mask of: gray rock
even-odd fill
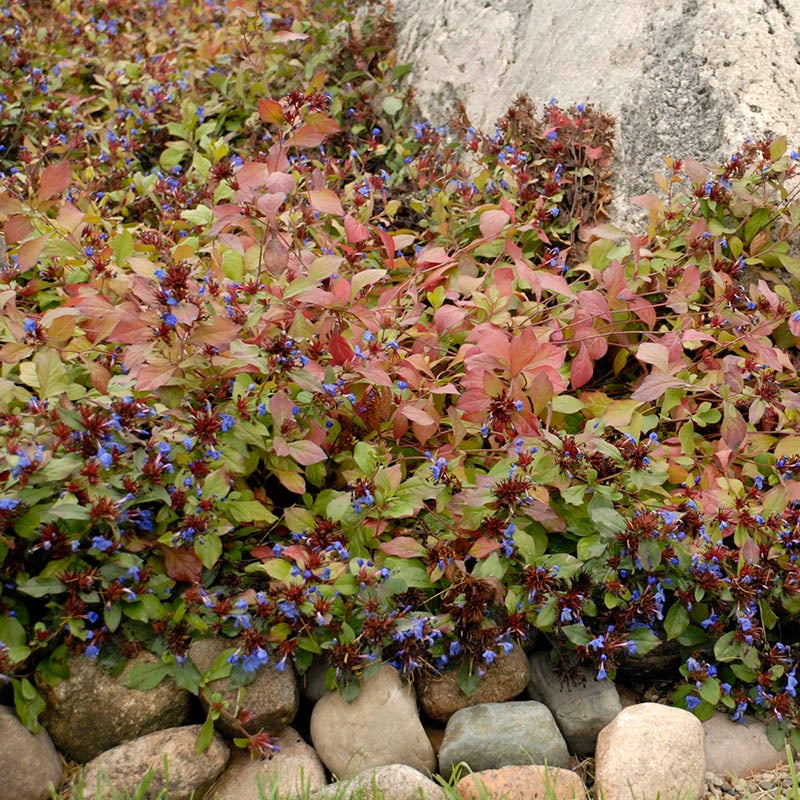
[[[608,679],[596,681],[594,671],[584,668],[580,671],[584,682],[573,686],[562,685],[561,677],[554,673],[549,653],[539,651],[530,658],[530,681],[528,692],[531,698],[543,702],[551,710],[571,752],[583,757],[593,753],[598,733],[623,709],[614,683]]]
[[[282,798],[302,797],[325,786],[326,782],[325,769],[315,752],[292,727],[288,727],[274,740],[281,750],[263,759],[254,759],[246,752],[241,750],[234,753],[222,777],[208,800],[259,800],[263,797],[269,797],[272,790],[279,792]]]
[[[133,793],[151,769],[152,778],[141,800],[155,800],[166,789],[171,800],[189,800],[202,795],[223,771],[229,755],[229,748],[216,732],[209,748],[199,756],[194,749],[201,726],[193,725],[162,730],[126,743],[105,752],[85,765],[82,778],[84,800],[100,800],[114,794]]]
[[[219,693],[227,706],[215,724],[219,731],[230,737],[241,736],[241,726],[249,733],[256,733],[262,729],[277,734],[293,721],[299,705],[299,694],[296,675],[292,664],[287,661],[284,671],[276,670],[274,656],[255,673],[253,681],[244,687],[232,687],[228,678],[217,679],[208,684],[207,691]],[[201,673],[209,669],[219,655],[231,646],[231,642],[218,638],[209,638],[193,641],[188,654]],[[208,700],[201,696],[203,707],[208,710]],[[238,722],[236,718],[237,701],[240,715]]]
[[[0,800],[46,800],[51,796],[49,790],[51,786],[57,791],[60,789],[64,775],[64,767],[47,732],[43,729],[37,734],[32,733],[21,723],[13,709],[6,706],[0,706],[0,788]]]
[[[766,724],[752,717],[745,715],[743,723],[733,722],[726,714],[716,713],[704,723],[706,766],[707,771],[718,774],[731,774],[744,778],[756,773],[772,771],[787,760],[785,751],[775,751],[766,736]]]
[[[590,102],[619,119],[619,157],[615,167],[618,196],[625,198],[652,190],[652,171],[663,169],[663,156],[715,159],[736,151],[746,136],[760,136],[767,128],[792,135],[800,128],[798,36],[800,7],[796,1],[728,0],[655,3],[645,0],[611,3],[600,0],[575,0],[565,5],[532,0],[394,0],[394,15],[398,29],[399,60],[413,65],[410,81],[423,114],[437,122],[449,122],[458,101],[463,101],[474,124],[489,131],[519,93],[526,93],[539,105],[556,96],[561,105]]]
[[[329,666],[326,661],[319,659],[315,659],[309,668],[302,676],[299,680],[303,699],[312,704],[316,703],[320,698],[326,694],[328,690],[325,683],[325,675]]]
[[[420,707],[427,716],[439,722],[447,722],[458,709],[480,704],[504,702],[513,699],[523,692],[529,681],[529,665],[525,652],[516,644],[507,656],[498,658],[493,664],[486,669],[486,674],[482,677],[474,694],[466,695],[459,686],[457,669],[437,675],[422,674],[416,682],[416,686]]]
[[[534,701],[515,701],[517,702],[485,704],[461,709],[450,718],[439,754],[439,773],[448,778],[454,767],[464,761],[472,771],[488,770],[511,765],[544,764],[557,767],[569,767],[570,761],[567,746],[550,711],[544,704]]]
[[[43,716],[43,721],[58,750],[68,757],[80,763],[86,763],[101,753],[120,744],[161,729],[181,725],[188,721],[191,708],[191,694],[177,688],[173,680],[167,679],[151,690],[141,691],[127,688],[122,681],[126,673],[134,664],[153,662],[155,658],[146,652],[130,661],[120,677],[114,678],[92,660],[82,655],[68,656],[69,677],[51,689],[48,695],[48,709]]]
[[[334,783],[311,795],[311,800],[396,800],[445,800],[446,796],[441,788],[433,781],[420,772],[404,764],[392,764],[367,770],[346,781]]]
[[[626,708],[599,734],[595,754],[595,792],[602,792],[603,800],[629,800],[633,794],[638,800],[655,800],[659,798],[681,798],[685,800],[697,800],[705,795],[705,771],[704,734],[701,722],[690,712],[654,703],[643,703]]]
[[[396,670],[385,664],[362,685],[357,698],[351,703],[347,703],[338,692],[329,692],[314,705],[310,723],[311,738],[318,755],[330,771],[341,780],[351,777],[369,768],[391,764],[405,764],[424,772],[434,772],[436,761],[433,748],[420,721],[413,687],[402,681]]]

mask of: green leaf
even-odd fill
[[[222,543],[220,537],[216,534],[212,532],[207,532],[202,536],[197,538],[194,543],[194,551],[204,566],[209,570],[214,568],[222,553]],[[253,501],[258,505],[263,508],[257,501]]]
[[[772,720],[767,726],[766,734],[769,741],[776,751],[783,751],[786,745],[787,729],[776,720]]]
[[[198,756],[203,754],[210,746],[212,742],[214,733],[214,719],[210,712],[199,731],[195,746],[195,752]]]
[[[12,679],[15,706],[19,719],[31,733],[38,733],[41,728],[38,721],[38,717],[46,708],[46,703],[41,695],[27,678]]]
[[[711,705],[716,706],[720,699],[721,694],[720,681],[715,678],[705,678],[699,691],[700,697]]]
[[[581,646],[586,646],[592,638],[591,634],[587,628],[582,624],[578,623],[562,627],[562,631],[573,644]]]
[[[56,578],[34,577],[17,586],[17,590],[32,597],[40,598],[50,595],[63,593],[67,588],[60,580]]]
[[[202,677],[192,661],[188,660],[183,663],[176,663],[174,670],[174,677],[178,688],[188,691],[198,696]]]
[[[395,96],[388,96],[383,100],[382,105],[383,110],[390,116],[394,116],[402,109],[404,104],[402,100]]]
[[[480,676],[477,668],[473,668],[472,662],[468,659],[462,661],[458,674],[458,680],[459,686],[462,692],[469,697],[473,696],[480,682]]]
[[[121,233],[114,238],[112,246],[116,262],[119,268],[123,268],[127,265],[128,259],[134,254],[134,240],[131,233],[128,229],[124,229]]]
[[[731,631],[722,635],[717,641],[714,646],[714,655],[717,662],[729,662],[742,659],[744,654],[744,649],[742,645],[734,641],[735,632]]]
[[[630,640],[636,644],[636,654],[639,656],[644,656],[661,645],[661,641],[655,633],[647,628],[643,627],[639,627],[634,629],[630,634]]]
[[[670,607],[665,616],[664,621],[664,629],[667,635],[668,640],[674,639],[683,634],[689,624],[689,616],[684,604],[677,602]]]
[[[211,209],[204,205],[199,205],[193,209],[189,209],[181,211],[181,218],[186,220],[193,225],[204,227],[213,223],[214,219],[214,213]]]
[[[355,446],[353,452],[354,459],[364,476],[371,476],[375,470],[377,465],[377,454],[374,447],[363,441],[358,441]]]
[[[162,680],[170,674],[170,666],[159,661],[155,663],[141,663],[135,664],[127,671],[123,677],[123,684],[128,688],[143,691],[147,691],[154,688],[161,683]]]
[[[575,413],[579,412],[585,408],[585,404],[580,400],[570,395],[559,395],[552,399],[551,406],[553,411],[569,415]]]

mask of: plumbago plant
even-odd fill
[[[412,120],[410,94],[399,87],[388,22],[359,22],[342,3],[138,3],[61,2],[48,15],[34,3],[6,11],[0,90],[14,124],[1,124],[3,172],[0,212],[6,246],[0,271],[0,525],[0,670],[12,685],[19,714],[33,728],[72,651],[118,669],[145,648],[158,658],[127,672],[128,685],[148,688],[168,676],[196,694],[224,675],[243,685],[261,668],[306,670],[316,658],[327,663],[329,683],[351,698],[370,668],[388,661],[408,676],[455,668],[467,692],[509,648],[539,636],[550,641],[567,678],[576,663],[593,663],[599,680],[672,640],[685,654],[675,702],[705,719],[717,707],[765,714],[773,742],[780,745],[796,720],[797,613],[800,609],[800,440],[795,347],[800,329],[796,298],[800,261],[792,252],[800,217],[792,186],[798,158],[783,138],[751,141],[720,167],[667,159],[658,194],[636,199],[650,214],[646,234],[629,236],[605,223],[613,122],[589,106],[537,108],[521,97],[489,137],[457,119],[449,132]],[[191,641],[214,634],[231,644],[211,670],[201,675],[189,656]],[[221,705],[214,695],[200,744],[208,740]],[[265,731],[242,740],[256,751],[272,746]],[[161,31],[154,10],[181,26]]]

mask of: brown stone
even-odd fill
[[[120,677],[113,677],[94,661],[83,655],[74,654],[68,657],[69,677],[51,689],[48,695],[48,708],[43,717],[43,721],[58,750],[68,757],[80,763],[86,763],[101,753],[120,744],[155,731],[184,724],[189,718],[192,697],[188,692],[178,689],[173,680],[168,678],[152,689],[145,691],[126,688],[123,681],[126,674],[135,664],[155,662],[155,657],[147,652],[130,660]]]
[[[474,694],[466,695],[459,686],[457,669],[437,675],[422,674],[416,683],[420,707],[427,716],[436,721],[446,723],[453,714],[462,708],[487,703],[505,702],[513,699],[526,690],[530,677],[530,670],[527,656],[521,648],[515,645],[507,656],[497,658],[495,662],[486,669],[486,675],[482,677]]]
[[[120,794],[132,794],[152,769],[152,778],[141,800],[157,800],[166,789],[170,800],[187,800],[202,796],[222,772],[228,759],[230,749],[216,732],[207,750],[198,755],[195,748],[201,725],[162,730],[126,743],[103,753],[84,767],[82,779],[83,785],[83,800],[99,800]]]
[[[269,661],[255,672],[252,682],[243,687],[233,687],[228,678],[221,678],[208,683],[206,695],[214,692],[220,694],[226,706],[215,725],[220,732],[229,737],[242,736],[242,727],[249,733],[256,733],[262,730],[277,734],[293,721],[299,706],[299,693],[297,680],[293,665],[287,662],[283,671],[275,669],[275,660],[272,656]],[[207,638],[194,641],[189,649],[189,655],[200,672],[208,670],[220,654],[231,647],[231,642],[220,638]],[[239,709],[246,711],[246,720],[242,722],[236,719],[237,701]],[[208,697],[201,697],[203,708],[208,709]]]
[[[503,768],[472,773],[460,779],[454,786],[464,800],[586,800],[587,796],[586,789],[580,776],[573,771],[536,765],[508,766]]]
[[[446,800],[446,796],[442,789],[433,781],[420,772],[404,764],[392,764],[366,770],[350,779],[331,784],[312,794],[309,800]]]

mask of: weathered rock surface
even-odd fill
[[[460,779],[455,786],[463,800],[586,800],[587,794],[582,780],[578,774],[569,770],[546,767],[541,765],[506,766],[496,770],[486,770],[470,774]]]
[[[48,709],[43,717],[43,721],[58,750],[68,757],[81,763],[86,763],[104,751],[143,735],[169,727],[179,726],[188,721],[191,707],[191,694],[178,689],[172,679],[167,679],[151,690],[141,691],[127,688],[123,683],[124,677],[135,664],[155,661],[151,654],[143,654],[129,661],[120,678],[112,677],[92,660],[82,655],[68,656],[69,677],[53,688],[48,697]]]
[[[491,132],[494,123],[519,93],[526,93],[539,105],[556,96],[561,105],[589,102],[619,119],[619,156],[616,166],[618,195],[625,198],[652,190],[652,171],[663,168],[663,156],[715,158],[735,152],[746,136],[759,136],[767,129],[792,135],[800,128],[800,108],[796,101],[800,83],[799,38],[800,4],[775,0],[715,0],[711,2],[653,3],[645,0],[611,3],[600,0],[574,0],[567,5],[531,0],[394,0],[394,15],[398,30],[400,60],[413,65],[410,81],[423,114],[437,122],[449,122],[458,101],[463,101],[474,124]]]
[[[483,703],[496,703],[508,701],[516,697],[525,690],[529,680],[529,665],[524,651],[516,644],[508,655],[498,659],[487,669],[474,694],[468,695],[461,690],[458,681],[458,671],[454,670],[440,675],[422,675],[416,684],[419,703],[423,712],[432,719],[441,722],[446,722],[459,709]]]
[[[571,752],[583,756],[591,754],[594,750],[598,733],[623,709],[614,683],[608,679],[597,682],[593,670],[582,669],[583,682],[573,686],[563,686],[561,677],[554,672],[549,653],[540,651],[530,657],[530,683],[527,692],[532,699],[541,701],[551,710]]]
[[[305,797],[307,792],[313,792],[327,785],[325,769],[315,752],[290,726],[274,739],[280,750],[263,759],[254,759],[245,751],[234,752],[222,777],[208,800],[257,800],[270,796],[271,789],[276,789],[282,798]]]
[[[460,709],[450,718],[439,754],[439,771],[445,778],[449,777],[454,767],[461,762],[467,763],[472,771],[488,770],[510,765],[545,764],[558,767],[569,767],[569,755],[566,744],[549,709],[544,704],[534,701],[516,701],[516,702],[487,704]]]
[[[445,800],[445,795],[442,789],[433,781],[417,770],[403,764],[392,764],[367,770],[348,780],[329,785],[311,795],[311,800],[369,800]]]
[[[194,725],[162,730],[123,744],[103,753],[85,766],[83,772],[84,800],[108,797],[112,793],[133,793],[151,768],[153,777],[142,800],[154,800],[166,789],[171,800],[189,800],[202,795],[223,771],[229,755],[228,746],[216,732],[209,748],[199,756],[194,750],[201,725]]]
[[[42,730],[34,736],[22,723],[12,708],[0,705],[0,790],[0,800],[47,800],[50,796],[49,789],[51,784],[57,792],[61,786],[64,770],[63,765],[47,732]]]
[[[311,704],[315,703],[328,692],[325,683],[325,676],[328,666],[324,660],[315,660],[309,668],[298,681],[300,686],[302,697]]]
[[[378,671],[362,684],[358,697],[352,703],[348,703],[336,692],[329,692],[317,702],[311,715],[310,728],[313,745],[322,761],[333,774],[340,779],[351,777],[369,768],[391,764],[405,764],[424,772],[434,772],[436,761],[433,748],[420,721],[413,687],[403,682],[396,670],[384,664]]]
[[[208,691],[219,693],[227,705],[215,725],[227,737],[241,736],[240,724],[250,733],[255,733],[262,729],[275,733],[279,732],[293,721],[299,705],[299,693],[296,674],[291,663],[287,663],[283,671],[276,670],[273,658],[257,670],[251,683],[244,687],[232,687],[228,678],[217,679],[208,684]],[[221,653],[230,648],[230,642],[220,638],[208,638],[194,641],[189,649],[189,656],[201,672],[207,670]],[[238,697],[239,709],[246,711],[245,721],[237,723],[235,712]],[[208,708],[208,701],[201,697],[204,708]]]
[[[786,751],[776,751],[769,742],[766,735],[766,725],[760,721],[748,716],[744,716],[744,723],[733,722],[725,713],[715,713],[713,717],[704,723],[705,739],[706,771],[722,775],[731,774],[744,778],[756,773],[765,772],[775,769],[778,765],[786,762]]]
[[[680,797],[684,800],[697,800],[705,794],[705,776],[704,732],[701,722],[690,712],[654,703],[643,703],[623,709],[598,737],[595,758],[595,784],[605,800],[630,800],[632,794],[639,800]]]

